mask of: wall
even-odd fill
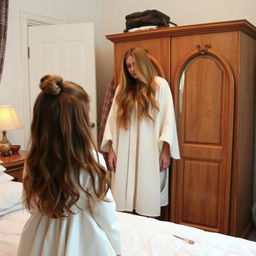
[[[238,0],[216,0],[212,1],[198,0],[182,0],[178,1],[172,0],[140,0],[121,1],[119,0],[72,0],[9,0],[9,22],[6,55],[2,80],[0,86],[0,104],[10,104],[15,106],[22,123],[23,119],[23,108],[21,74],[20,12],[20,10],[46,16],[65,20],[67,23],[94,22],[95,26],[96,71],[97,81],[97,88],[98,122],[99,120],[106,88],[113,76],[113,45],[105,37],[106,34],[122,33],[125,27],[125,15],[129,14],[136,11],[143,11],[147,9],[157,9],[169,15],[173,21],[179,25],[185,25],[239,19],[246,19],[256,26],[256,16],[255,14],[256,4],[255,0],[248,0],[244,1]],[[25,147],[24,138],[24,130],[12,131],[7,134],[10,140]],[[254,193],[256,196],[256,188]]]
[[[63,20],[68,23],[93,22],[95,27],[95,38],[96,60],[99,59],[100,47],[100,43],[103,39],[102,34],[103,34],[101,25],[102,15],[102,0],[96,0],[92,1],[88,0],[76,0],[71,3],[69,0],[39,0],[35,1],[31,0],[9,0],[9,13],[8,20],[7,43],[3,72],[3,76],[0,85],[0,105],[14,105],[23,124],[28,125],[24,123],[23,102],[23,90],[22,77],[23,77],[21,65],[21,31],[20,26],[21,12],[24,11],[30,13],[38,14],[44,16]],[[8,139],[16,144],[21,144],[23,149],[26,147],[24,139],[25,128],[20,130],[8,132]]]

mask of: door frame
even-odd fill
[[[20,13],[20,31],[21,53],[20,73],[21,77],[22,98],[23,112],[23,124],[30,124],[31,120],[30,114],[30,110],[29,83],[30,83],[29,76],[28,49],[28,26],[49,25],[61,24],[65,23],[65,20],[41,15],[40,14],[32,13],[21,10]],[[30,129],[29,125],[24,125],[24,147],[27,148],[29,140]]]

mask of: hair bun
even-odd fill
[[[61,76],[57,75],[44,75],[40,80],[40,84],[39,86],[42,91],[47,94],[56,95],[58,95],[64,88],[63,83],[63,79]]]
[[[44,76],[40,79],[40,83],[42,83],[47,79],[51,76],[50,75],[46,75]]]

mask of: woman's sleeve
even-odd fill
[[[160,95],[159,99],[160,115],[159,121],[161,123],[159,124],[160,134],[158,141],[159,145],[163,143],[164,141],[168,143],[170,146],[170,151],[172,158],[176,159],[180,159],[180,155],[179,148],[177,132],[175,114],[173,100],[171,92],[169,85],[167,81],[163,79],[160,84]]]
[[[106,196],[107,201],[103,201],[98,199],[92,189],[90,192],[91,196],[89,200],[90,205],[93,217],[100,227],[103,229],[112,245],[114,249],[116,254],[121,254],[121,239],[120,230],[116,213],[115,208],[115,204],[110,188]],[[99,153],[99,161],[101,165],[106,166],[103,156]]]
[[[114,97],[112,103],[108,116],[102,140],[101,146],[100,148],[102,152],[108,152],[109,150],[109,141],[113,141],[114,137],[114,133],[116,132],[116,110],[117,108],[115,99],[118,89],[116,89],[116,92]]]

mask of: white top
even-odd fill
[[[18,256],[104,256],[113,256],[121,253],[121,242],[119,228],[115,211],[115,204],[112,197],[111,191],[109,190],[106,197],[112,201],[108,202],[98,200],[93,190],[91,177],[86,170],[81,170],[80,175],[80,182],[83,188],[93,196],[91,197],[86,196],[80,189],[80,198],[77,204],[82,210],[75,206],[71,209],[77,214],[69,214],[68,217],[61,219],[55,219],[44,216],[37,212],[32,214],[24,227],[21,238],[18,251]],[[99,153],[99,162],[105,166],[105,161]]]

